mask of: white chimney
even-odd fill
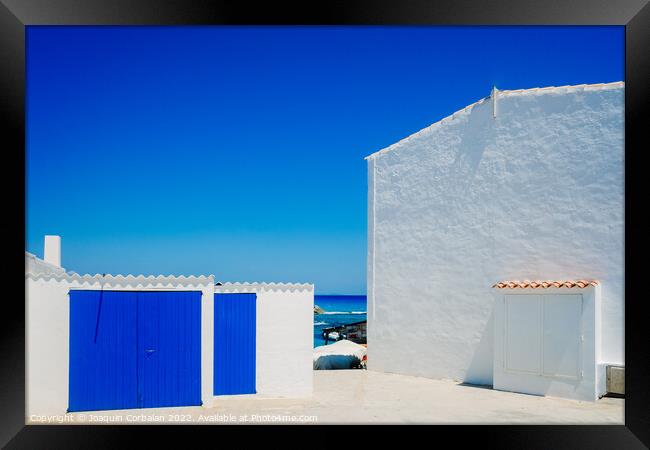
[[[44,260],[49,263],[58,267],[61,267],[61,240],[60,236],[54,235],[46,235],[44,245]]]

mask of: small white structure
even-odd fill
[[[46,235],[44,243],[44,261],[54,266],[59,267],[61,266],[61,240],[60,236],[54,235]]]
[[[385,149],[368,156],[368,315],[369,369],[436,378],[446,378],[526,392],[594,399],[590,383],[597,383],[599,395],[605,391],[600,382],[590,374],[594,357],[598,366],[624,363],[623,307],[624,298],[624,83],[615,83],[502,91],[493,89],[491,95]],[[495,307],[491,288],[498,280],[598,280],[599,297],[583,292],[582,330],[593,329],[595,349],[581,350],[573,363],[582,368],[582,377],[593,377],[573,394],[553,383],[546,389],[535,380],[511,377],[502,370],[503,311]],[[566,336],[576,335],[575,324],[558,320],[542,322],[534,333],[542,332],[566,325]],[[531,342],[530,365],[541,355]],[[537,366],[533,372],[544,375],[545,366]],[[534,306],[515,303],[525,310]],[[539,300],[537,305],[556,305]]]
[[[600,286],[597,280],[549,281],[528,282],[504,281],[493,285],[495,298],[494,338],[494,376],[493,385],[494,389],[594,401],[605,390],[605,369],[597,367],[600,356]]]
[[[78,372],[91,378],[102,366],[88,367],[84,357],[71,354],[72,335],[79,337],[78,326],[99,330],[100,339],[107,333],[112,333],[107,348],[110,353],[120,352],[132,324],[125,312],[112,310],[107,303],[92,310],[86,319],[77,313],[75,321],[71,319],[71,293],[124,293],[169,294],[194,292],[200,302],[196,316],[200,328],[196,333],[198,341],[191,344],[199,353],[194,367],[200,367],[196,380],[200,405],[211,407],[220,398],[215,395],[214,361],[215,357],[215,292],[245,292],[254,294],[257,311],[254,317],[257,339],[252,343],[254,350],[253,363],[255,380],[254,391],[256,396],[300,397],[312,395],[313,302],[314,286],[309,284],[260,283],[215,285],[214,276],[167,276],[77,275],[26,252],[26,416],[60,415],[70,411],[94,410],[70,407],[72,383],[70,376],[73,365]],[[169,366],[179,361],[181,374],[188,369],[186,354],[191,339],[181,336],[174,341],[166,344],[166,356],[152,345],[145,349],[146,355],[136,355],[137,340],[133,344],[134,358],[144,358],[148,370],[159,370],[161,374],[169,374]],[[110,380],[106,392],[100,392],[93,386],[93,392],[88,393],[87,385],[93,385],[93,379],[74,383],[85,404],[116,404],[114,400],[131,395],[127,385],[130,375],[121,372],[121,367],[111,367],[115,381],[123,392],[113,392]],[[153,386],[155,399],[162,407],[167,399],[156,391],[166,393],[170,386]],[[117,355],[117,361],[127,369],[135,366],[129,362],[131,357]],[[155,365],[155,357],[166,357],[168,363]],[[179,309],[179,322],[188,318],[185,310]],[[172,309],[167,318],[168,323],[177,321]],[[159,321],[158,317],[145,319],[146,326]],[[111,313],[115,324],[100,318]],[[58,253],[60,259],[60,239],[48,241],[58,243]],[[138,382],[139,403],[142,388]],[[178,356],[168,356],[172,349]],[[101,409],[129,409],[117,407]],[[158,380],[155,373],[149,377]]]

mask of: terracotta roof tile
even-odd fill
[[[537,280],[533,281],[525,280],[521,281],[515,280],[509,280],[497,282],[492,287],[494,288],[503,289],[510,288],[508,289],[523,288],[584,288],[590,286],[596,286],[599,284],[598,280],[588,280],[583,279],[579,280]]]

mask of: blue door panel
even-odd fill
[[[171,295],[166,292],[140,292],[138,296],[138,317],[143,319],[139,320],[138,335],[138,354],[139,406],[145,408],[156,407],[201,405],[200,331],[201,327],[200,318],[201,292],[176,292]]]
[[[124,409],[137,407],[137,357],[136,353],[137,323],[137,306],[132,293],[126,292],[92,291],[70,291],[70,334],[69,411]]]
[[[251,394],[256,392],[256,295],[248,293],[239,293],[235,294],[214,294],[214,385],[213,389],[214,395],[224,395]]]
[[[70,291],[70,359],[69,382],[69,411],[79,411],[201,405],[200,371],[201,307],[201,292]]]

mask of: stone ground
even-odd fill
[[[311,398],[297,399],[263,398],[248,396],[220,397],[212,408],[192,407],[143,409],[139,410],[74,413],[68,415],[76,423],[220,423],[307,423],[330,424],[336,423],[353,424],[375,423],[450,424],[624,424],[624,399],[604,398],[594,403],[497,391],[484,387],[464,385],[452,381],[431,379],[361,370],[314,371],[314,392]]]

